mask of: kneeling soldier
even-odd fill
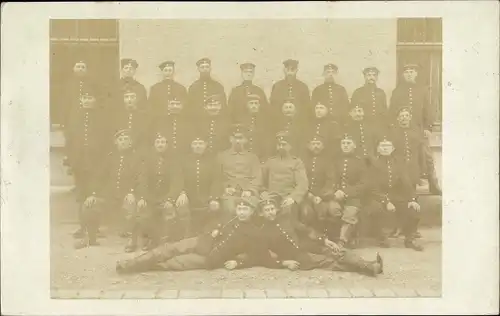
[[[367,261],[350,251],[344,249],[340,249],[338,245],[324,237],[317,237],[318,246],[324,251],[311,253],[311,247],[307,244],[301,243],[298,238],[293,227],[288,224],[288,221],[282,219],[282,215],[278,210],[278,204],[276,200],[271,199],[262,206],[260,214],[263,220],[261,226],[262,233],[261,240],[265,240],[264,244],[271,253],[273,261],[261,259],[261,262],[265,262],[267,266],[277,268],[284,267],[291,270],[301,269],[302,270],[309,270],[318,268],[336,271],[341,271],[356,272],[370,276],[375,276],[383,272],[383,265],[382,258],[377,254],[376,260],[372,261]]]
[[[369,208],[372,212],[373,217],[372,222],[375,225],[377,236],[382,246],[388,246],[386,237],[382,231],[383,226],[381,214],[385,210],[392,213],[396,212],[400,212],[400,217],[403,221],[402,228],[403,235],[405,236],[405,247],[420,251],[424,248],[414,242],[414,235],[418,226],[420,207],[416,199],[415,189],[411,181],[409,174],[400,161],[397,160],[393,153],[394,151],[393,141],[386,136],[378,142],[378,158],[374,160],[372,165],[368,173],[368,178],[371,182],[369,187],[372,191],[372,197]]]
[[[165,136],[158,132],[154,138],[154,144],[150,154],[146,157],[141,169],[140,185],[138,191],[139,197],[137,207],[143,221],[140,226],[141,233],[145,233],[150,237],[149,244],[145,244],[143,249],[147,250],[157,245],[163,233],[164,224],[172,223],[171,219],[177,218],[176,225],[169,225],[167,233],[170,237],[177,237],[172,235],[172,228],[181,226],[183,228],[187,226],[186,214],[189,212],[186,205],[180,205],[176,208],[176,202],[183,186],[181,173],[173,155],[169,153],[168,149],[169,145]],[[185,238],[181,229],[181,235],[179,239]]]
[[[120,130],[115,135],[115,141],[116,149],[109,154],[94,178],[92,186],[93,190],[91,195],[85,200],[82,212],[82,216],[87,237],[75,244],[75,248],[82,248],[88,246],[97,245],[96,238],[96,234],[101,213],[106,210],[115,211],[120,208],[126,215],[128,231],[133,232],[126,247],[126,251],[132,251],[136,248],[137,234],[136,229],[137,223],[137,219],[135,190],[138,185],[138,174],[141,162],[139,154],[132,147],[132,143],[131,138],[127,130]]]
[[[135,273],[153,269],[172,270],[185,270],[215,268],[224,267],[228,269],[242,268],[251,266],[261,257],[260,253],[265,249],[260,241],[261,231],[251,220],[258,203],[254,197],[240,199],[237,204],[235,217],[231,218],[222,217],[219,224],[208,232],[198,236],[182,240],[175,243],[167,243],[133,259],[129,260],[118,261],[116,267],[118,273]]]

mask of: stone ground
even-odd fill
[[[72,249],[73,241],[71,233],[76,230],[74,204],[69,193],[53,193],[51,200],[51,289],[53,298],[170,298],[269,297],[382,297],[441,296],[441,228],[421,228],[423,237],[420,241],[425,247],[425,252],[417,252],[404,248],[401,240],[394,239],[392,249],[368,248],[354,250],[367,259],[373,258],[378,250],[385,259],[385,274],[372,278],[352,273],[321,270],[292,272],[285,270],[272,270],[261,268],[233,271],[220,270],[210,271],[203,270],[180,272],[151,272],[125,276],[117,275],[114,269],[116,261],[139,254],[127,254],[123,252],[125,240],[118,237],[115,231],[104,229],[106,237],[101,240],[101,247],[97,247],[78,250]]]

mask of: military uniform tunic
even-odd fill
[[[398,126],[392,126],[392,136],[394,140],[394,145],[395,149],[394,154],[399,161],[403,161],[407,171],[409,174],[413,183],[417,183],[420,177],[420,148],[422,140],[420,131],[415,128],[410,127],[406,128]]]
[[[324,151],[317,155],[309,151],[307,151],[302,157],[309,182],[309,192],[315,196],[319,196],[324,200],[331,198],[333,193],[332,189],[334,184],[334,169],[332,165],[331,157]]]
[[[363,108],[365,117],[363,118],[369,122],[369,123],[384,126],[388,125],[387,116],[387,110],[388,112],[386,93],[375,85],[365,84],[365,85],[355,90],[352,95],[351,102],[352,105],[357,105]]]
[[[124,129],[128,130],[132,139],[133,144],[131,145],[135,148],[142,150],[147,143],[150,133],[149,117],[146,111],[142,109],[129,110],[122,106],[122,108],[115,111],[111,126],[113,127],[110,131],[110,139],[112,139],[112,136],[116,131]]]
[[[347,93],[345,88],[337,83],[331,82],[325,82],[314,89],[312,93],[312,107],[318,103],[324,104],[329,110],[330,117],[337,123],[341,123],[347,113],[349,109],[349,101]]]
[[[197,116],[204,111],[205,100],[212,95],[219,95],[221,99],[222,112],[227,112],[226,100],[226,96],[224,88],[219,82],[215,80],[210,77],[206,78],[201,78],[197,80],[189,87],[188,92],[188,106],[189,104],[188,113],[192,116]]]
[[[269,111],[269,105],[266,94],[260,87],[255,85],[250,81],[243,81],[242,84],[232,89],[229,95],[228,104],[231,115],[233,121],[239,121],[241,118],[241,116],[246,116],[246,109],[247,99],[249,95],[258,95],[260,98],[260,111]]]
[[[304,164],[300,158],[291,155],[286,157],[274,156],[267,160],[263,167],[263,179],[264,189],[269,192],[273,192],[279,195],[283,198],[290,197],[298,204],[300,204],[308,190],[309,184]]]
[[[191,208],[204,208],[208,207],[208,203],[213,200],[218,200],[222,194],[220,180],[216,162],[213,156],[208,154],[199,155],[191,153],[182,158],[182,177],[184,180],[184,184],[183,188],[186,193],[189,200],[189,204]]]
[[[270,139],[270,135],[272,135],[271,124],[269,117],[266,112],[261,112],[254,114],[249,114],[241,115],[238,122],[246,126],[247,130],[248,144],[247,142],[246,148],[251,152],[255,153],[259,157],[260,161],[265,161],[271,154],[274,150],[274,145]]]
[[[187,90],[184,86],[177,82],[171,79],[166,79],[162,81],[155,84],[151,87],[148,101],[150,105],[151,110],[154,116],[163,116],[168,114],[168,107],[169,101],[176,100],[180,101],[183,104],[184,108],[188,108],[188,97]]]
[[[315,136],[320,136],[323,140],[325,148],[329,155],[335,156],[338,152],[338,140],[340,136],[340,125],[337,123],[332,121],[326,117],[322,118],[313,118],[309,123],[307,127],[308,131],[307,133],[310,137]]]
[[[426,130],[431,130],[434,123],[434,113],[429,98],[429,93],[428,88],[417,84],[407,83],[400,83],[393,91],[391,96],[389,112],[389,119],[394,123],[401,107],[409,107],[412,117],[411,125]]]
[[[207,150],[212,153],[216,153],[226,149],[229,147],[229,139],[230,131],[231,127],[227,116],[221,113],[213,116],[209,115],[204,115],[196,124],[198,125],[195,128],[203,135],[208,144]]]
[[[217,160],[218,164],[218,170],[220,173],[221,184],[224,189],[230,187],[237,190],[246,191],[250,191],[256,195],[258,192],[262,182],[261,164],[258,158],[255,154],[248,151],[237,152],[230,148],[218,154]]]
[[[356,154],[365,159],[371,159],[375,155],[376,147],[376,142],[377,136],[382,130],[377,128],[366,120],[356,121],[350,118],[343,127],[342,133],[346,133],[352,137],[356,145]]]
[[[294,103],[298,112],[297,116],[307,121],[309,112],[308,110],[310,103],[310,94],[309,89],[305,83],[297,79],[288,80],[284,79],[275,83],[272,88],[270,98],[270,103],[272,108],[270,113],[274,116],[278,116],[281,111],[282,106],[287,98],[294,98],[293,104]]]

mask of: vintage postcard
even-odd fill
[[[2,312],[9,314],[147,315],[306,314],[393,314],[494,313],[498,306],[498,3],[480,1],[455,3],[429,2],[138,3],[110,2],[11,4],[2,5],[2,228]]]

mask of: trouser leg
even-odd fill
[[[370,276],[374,276],[380,273],[382,273],[383,269],[381,257],[377,254],[376,260],[369,261],[364,259],[360,256],[351,251],[345,251],[338,256],[336,262],[331,266],[335,270],[350,272],[356,272]]]
[[[206,257],[194,253],[186,254],[177,256],[170,259],[157,265],[157,269],[173,271],[182,271],[203,269],[207,269]]]
[[[185,206],[181,206],[176,209],[176,215],[177,223],[179,230],[177,238],[181,239],[189,237],[191,234],[191,216],[189,207],[186,204]]]
[[[192,238],[184,239],[174,243],[166,243],[155,248],[130,260],[126,260],[118,261],[116,268],[118,273],[128,273],[145,271],[153,268],[156,264],[167,261],[177,256],[196,252],[198,241],[198,237],[194,237]]]
[[[389,246],[387,239],[386,233],[385,233],[384,229],[386,225],[387,218],[385,210],[385,206],[379,202],[375,200],[371,200],[366,207],[367,217],[370,223],[371,233],[372,237],[376,239],[380,246],[385,247]]]
[[[323,219],[320,220],[323,226],[323,229],[327,237],[332,240],[337,240],[339,236],[339,230],[342,214],[342,206],[336,201],[332,200],[325,203],[324,210],[324,214]]]
[[[358,222],[358,215],[360,204],[359,200],[348,200],[344,205],[342,217],[342,225],[340,231],[340,236],[339,238],[341,243],[345,245],[351,241],[351,236],[354,229]]]
[[[126,215],[126,223],[127,231],[131,234],[126,245],[125,250],[127,252],[132,252],[137,248],[137,244],[140,232],[140,228],[139,223],[140,218],[136,204],[128,204],[124,200],[122,206],[122,210]]]

